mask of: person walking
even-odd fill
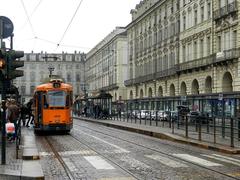
[[[28,111],[27,107],[23,104],[21,104],[20,109],[20,119],[24,127],[26,124],[26,116],[28,112]]]
[[[26,127],[29,127],[31,123],[32,124],[33,124],[34,118],[34,114],[33,116],[32,109],[33,99],[31,99],[27,104],[27,108],[28,120],[26,124]]]
[[[14,141],[16,137],[17,128],[18,130],[17,123],[19,117],[20,111],[20,110],[16,103],[16,100],[12,99],[7,102],[6,118],[7,122],[13,123],[15,127],[15,132],[13,138]]]

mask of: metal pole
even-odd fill
[[[6,82],[6,81],[3,77],[2,80],[2,84],[1,88],[2,98],[2,107],[3,111],[2,116],[2,157],[1,161],[2,165],[5,165],[6,163],[6,125],[5,127],[6,121],[6,100],[5,102],[6,96],[6,87],[4,87]]]
[[[188,138],[188,118],[186,114],[185,116],[185,121],[186,119],[185,123],[186,121],[185,130],[186,131],[185,134],[186,138]],[[183,115],[183,117],[184,117],[184,116]]]
[[[231,137],[231,147],[234,147],[234,131],[233,122],[233,118],[231,118],[230,121]]]

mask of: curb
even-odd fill
[[[129,131],[154,137],[161,139],[168,140],[174,142],[191,145],[194,146],[219,152],[229,154],[240,154],[240,149],[236,149],[226,146],[209,145],[209,144],[202,142],[198,142],[195,140],[188,138],[189,139],[185,139],[182,137],[177,137],[171,134],[167,133],[163,133],[155,132],[143,129],[138,129],[136,128],[123,126],[109,123],[100,121],[95,121],[85,118],[77,118],[88,122],[92,122],[97,124],[101,124],[106,126]]]

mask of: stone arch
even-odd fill
[[[192,94],[199,94],[199,84],[197,80],[198,79],[194,79],[192,82],[192,91],[191,89]]]
[[[174,84],[171,84],[170,87],[170,96],[175,96],[175,88]]]
[[[143,89],[141,89],[140,92],[140,98],[143,98]]]
[[[158,96],[163,96],[163,90],[162,86],[159,86],[158,91]]]
[[[212,93],[212,77],[211,76],[207,76],[207,78],[205,80],[205,93]]]
[[[180,88],[180,95],[184,96],[187,95],[187,87],[185,82],[182,82]]]
[[[225,92],[232,92],[233,90],[233,80],[232,76],[230,72],[225,72],[222,79],[222,91]]]
[[[131,99],[133,99],[133,93],[131,89],[129,97]]]
[[[148,97],[152,97],[152,89],[151,86],[148,90]]]

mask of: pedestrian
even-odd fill
[[[15,140],[16,136],[17,128],[18,130],[17,123],[19,117],[20,111],[20,110],[16,103],[17,102],[13,99],[9,100],[8,100],[6,104],[7,104],[6,117],[7,122],[13,123],[15,127],[15,131],[14,133],[13,140]]]
[[[22,104],[20,107],[20,120],[22,123],[24,127],[26,124],[26,116],[28,112],[28,110],[26,106],[27,105]]]
[[[32,108],[33,100],[32,98],[27,104],[27,108],[28,120],[26,124],[26,127],[29,127],[30,126],[29,123],[32,124],[33,124],[34,120],[34,116],[32,112]]]

